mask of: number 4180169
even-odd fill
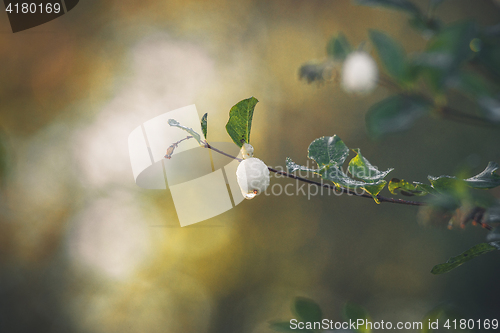
[[[26,14],[29,13],[33,14],[38,13],[48,13],[46,14],[54,13],[58,14],[61,10],[61,6],[58,2],[53,4],[51,3],[42,4],[42,3],[38,4],[34,3],[14,3],[16,4],[9,3],[5,10],[9,13],[16,13],[14,14],[22,13]]]
[[[447,319],[444,325],[444,328],[449,329],[454,329],[452,330],[460,329],[462,330],[467,329],[471,330],[476,329],[483,329],[488,330],[490,329],[497,330],[499,326],[499,322],[498,319],[491,319],[493,320],[487,319],[482,320],[480,319],[476,320],[470,319],[461,319],[459,320],[455,319],[453,320]]]

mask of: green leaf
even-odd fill
[[[478,54],[478,59],[479,63],[483,65],[492,74],[496,75],[497,78],[500,78],[500,45],[498,42],[494,42],[489,40],[483,40],[483,44],[479,53]]]
[[[490,84],[488,84],[481,75],[479,75],[473,72],[469,72],[461,71],[458,76],[458,88],[473,98],[476,99],[486,96],[492,96],[493,94]]]
[[[430,185],[424,184],[419,182],[413,182],[415,185],[415,190],[418,191],[429,194],[431,194],[435,195],[440,194]]]
[[[427,190],[419,189],[414,185],[404,180],[400,180],[396,178],[392,178],[388,184],[388,188],[391,193],[396,195],[398,193],[395,191],[399,190],[402,195],[409,196],[424,196],[430,193]],[[429,187],[432,189],[431,185]]]
[[[191,128],[181,125],[179,122],[174,119],[170,119],[169,118],[168,123],[170,126],[178,127],[189,133],[192,137],[196,139],[200,145],[203,145],[200,135]]]
[[[421,11],[411,2],[407,0],[354,0],[354,2],[360,5],[371,6],[375,7],[376,6],[381,6],[397,10],[404,11],[415,16],[422,16]]]
[[[286,165],[288,172],[292,173],[298,170],[301,171],[303,171],[317,173],[319,172],[319,169],[311,169],[307,167],[299,165],[294,162],[288,157],[286,159]]]
[[[372,106],[368,111],[366,117],[366,124],[368,132],[373,136],[376,137],[396,132],[400,132],[406,130],[412,126],[414,121],[426,114],[430,110],[432,106],[430,102],[416,95],[393,95]]]
[[[1,187],[4,183],[7,176],[9,165],[9,160],[8,155],[9,157],[7,146],[5,143],[5,137],[4,133],[0,130],[0,185]]]
[[[350,44],[344,34],[340,32],[338,35],[331,38],[327,45],[327,54],[331,57],[336,60],[344,60],[350,52],[351,52],[352,48]]]
[[[499,242],[493,242],[489,243],[483,243],[476,245],[468,250],[457,256],[451,258],[445,263],[434,266],[431,271],[432,274],[442,274],[448,272],[470,260],[476,257],[492,251],[500,249],[500,245]]]
[[[343,316],[346,321],[350,320],[355,322],[359,319],[366,320],[364,321],[371,321],[370,316],[366,310],[362,307],[353,303],[346,303],[343,308]],[[370,333],[371,331],[370,329],[365,326],[367,325],[362,325],[357,331],[361,333]]]
[[[231,108],[229,115],[229,119],[226,128],[227,132],[235,144],[242,148],[243,143],[250,143],[250,134],[252,122],[253,114],[255,106],[258,102],[257,98],[251,97],[250,98],[243,100],[239,102]]]
[[[313,333],[313,331],[312,330],[302,329],[292,329],[290,326],[290,322],[271,322],[270,325],[270,329],[271,329],[278,332],[296,332]]]
[[[201,125],[202,131],[204,135],[205,139],[207,139],[207,121],[208,113],[205,113],[202,118],[201,121]]]
[[[496,172],[499,168],[498,164],[490,161],[487,166],[485,170],[477,175],[467,179],[465,181],[467,185],[475,189],[491,189],[500,186],[500,176]]]
[[[389,74],[400,82],[404,82],[408,75],[408,71],[406,61],[406,55],[404,50],[401,45],[385,33],[375,30],[370,30],[369,35],[372,42],[377,50],[380,59]]]
[[[472,53],[470,47],[470,43],[477,33],[473,22],[468,21],[451,25],[443,29],[430,40],[427,50],[427,52],[438,54],[445,54],[452,57],[447,69],[455,69],[460,63],[469,58]]]
[[[316,161],[316,162],[320,167],[334,163],[340,166],[343,164],[349,153],[349,149],[344,143],[338,136],[334,135],[335,136],[328,137],[324,136],[315,140],[309,145],[308,152],[308,157]]]
[[[322,311],[318,304],[313,301],[313,300],[306,298],[301,297],[297,297],[293,304],[292,311],[300,320],[298,321],[309,322],[320,322],[322,319]]]
[[[383,179],[394,169],[391,168],[383,172],[379,171],[377,167],[372,165],[365,157],[361,155],[359,148],[354,150],[357,154],[349,163],[348,170],[353,176],[361,179],[368,182],[375,182],[379,180]]]
[[[346,175],[336,164],[331,164],[323,167],[319,172],[322,178],[328,180],[332,181],[336,185],[348,189],[356,191],[358,188],[364,190],[370,194],[374,199],[376,203],[379,203],[377,196],[387,183],[385,180],[380,180],[376,182],[369,183],[361,181],[355,180]]]
[[[463,180],[457,178],[453,176],[444,175],[438,177],[428,176],[429,181],[430,181],[433,188],[440,192],[460,191],[462,186],[467,186],[474,189],[491,189],[500,186],[500,176],[496,172],[500,166],[494,162],[489,162],[485,170],[477,175],[467,179]]]

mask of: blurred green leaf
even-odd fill
[[[430,6],[434,8],[438,7],[438,6],[444,2],[444,0],[430,0]]]
[[[475,37],[476,33],[474,22],[466,21],[468,22],[462,22],[448,26],[443,29],[431,39],[427,48],[427,52],[438,54],[445,54],[450,56],[451,60],[446,69],[448,70],[456,68],[462,62],[471,56],[472,52],[470,45],[471,40]]]
[[[479,63],[483,65],[490,73],[496,75],[496,79],[500,79],[500,44],[496,40],[482,39],[482,46],[480,52],[478,52],[477,57]]]
[[[379,180],[383,179],[394,169],[391,168],[383,172],[379,171],[377,167],[372,165],[365,157],[360,154],[360,149],[353,149],[357,154],[349,163],[348,170],[353,176],[361,179],[368,182],[375,182]]]
[[[500,249],[500,244],[497,242],[492,242],[490,243],[483,243],[476,245],[468,250],[457,256],[451,258],[445,263],[434,266],[431,271],[432,274],[442,274],[448,272],[470,260],[474,259],[476,257],[492,251]]]
[[[422,16],[414,16],[409,21],[410,26],[419,31],[424,38],[428,40],[441,30],[442,23],[439,19],[435,18],[430,18]]]
[[[243,100],[239,102],[231,108],[229,115],[229,119],[226,125],[227,132],[235,144],[242,148],[243,143],[250,143],[250,134],[252,122],[253,114],[255,106],[258,102],[257,98],[251,97],[250,98]]]
[[[343,308],[343,316],[345,320],[357,321],[358,319],[362,319],[366,321],[371,321],[370,316],[366,310],[362,307],[353,303],[346,303]],[[362,325],[364,326],[360,326],[360,328],[356,330],[361,333],[370,333],[371,331],[370,329],[365,326],[367,325]]]
[[[483,96],[479,98],[478,98],[477,102],[481,108],[486,118],[492,122],[500,122],[500,98],[495,98],[488,96]]]
[[[201,125],[202,131],[204,135],[205,139],[207,139],[207,119],[208,113],[205,113],[202,118],[201,121]]]
[[[422,16],[421,11],[411,2],[407,0],[354,0],[354,2],[360,5],[371,6],[375,7],[380,6],[398,10],[404,11],[415,16]]]
[[[7,175],[8,169],[8,152],[4,133],[0,130],[0,185],[1,187],[4,183]]]
[[[459,89],[473,98],[476,99],[480,98],[484,96],[491,96],[493,93],[491,89],[491,85],[480,75],[476,73],[472,72],[461,71],[458,76],[458,87]]]
[[[317,303],[310,299],[301,297],[296,297],[292,307],[292,311],[301,321],[306,322],[320,322],[322,319],[322,311],[320,307]]]
[[[368,111],[366,117],[366,124],[368,132],[372,135],[376,137],[391,133],[399,132],[408,129],[412,126],[414,121],[428,113],[432,106],[430,102],[416,95],[393,95],[372,106]]]
[[[487,241],[490,242],[500,242],[500,227],[496,226],[498,227],[492,228],[494,229],[490,231],[487,236]],[[486,223],[490,223],[492,222],[482,221]]]
[[[432,187],[440,192],[448,192],[457,191],[460,186],[467,186],[474,189],[491,189],[500,186],[500,176],[496,172],[500,166],[494,162],[489,162],[485,170],[477,175],[464,180],[457,178],[453,176],[444,175],[438,177],[428,176],[428,178],[431,183]]]
[[[497,203],[488,208],[485,214],[484,218],[484,222],[487,223],[500,223],[500,203]]]
[[[196,139],[200,145],[203,145],[201,141],[201,139],[200,135],[191,128],[181,125],[179,122],[174,119],[169,119],[168,122],[169,125],[172,126],[180,128],[189,133],[192,137]]]
[[[338,136],[334,135],[335,136],[327,137],[325,136],[314,140],[309,146],[308,151],[308,158],[315,160],[319,167],[330,164],[334,163],[340,166],[343,164],[349,153],[349,149],[344,143]]]
[[[340,32],[338,35],[331,38],[327,45],[327,54],[331,57],[336,60],[344,60],[350,52],[351,52],[352,48],[350,44],[344,34]]]
[[[370,38],[375,47],[384,66],[389,74],[400,82],[403,82],[407,78],[406,55],[404,50],[399,43],[386,34],[376,30],[370,30],[369,33]]]
[[[500,176],[495,171],[499,169],[499,165],[497,163],[490,161],[487,166],[486,169],[477,175],[467,179],[465,181],[467,184],[469,186],[476,189],[491,189],[500,186]]]
[[[314,331],[305,329],[293,329],[290,327],[290,323],[289,321],[287,322],[271,322],[270,325],[270,329],[271,329],[278,332],[299,332],[310,333],[314,333]]]

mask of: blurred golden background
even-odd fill
[[[157,115],[194,103],[201,115],[207,112],[210,141],[230,141],[224,129],[230,106],[252,95],[259,99],[252,127],[252,141],[257,156],[271,166],[283,166],[287,156],[304,165],[308,144],[318,136],[338,134],[349,147],[361,147],[365,156],[382,169],[394,167],[393,177],[424,181],[427,175],[451,174],[465,165],[478,172],[491,160],[500,162],[499,132],[435,119],[422,119],[406,133],[378,141],[371,140],[364,129],[364,114],[370,105],[391,93],[381,86],[370,96],[347,95],[337,83],[310,84],[298,80],[298,67],[309,59],[323,59],[328,38],[341,30],[355,46],[368,39],[368,28],[380,29],[402,42],[408,53],[422,49],[426,41],[410,28],[403,13],[357,6],[346,0],[134,1],[81,1],[75,9],[58,19],[32,29],[12,34],[6,15],[0,21],[1,99],[0,123],[7,170],[0,194],[0,332],[177,332],[244,333],[269,332],[268,320],[290,318],[289,302],[296,296],[313,297],[323,308],[327,318],[340,321],[340,309],[347,300],[364,306],[376,321],[419,321],[427,311],[442,303],[453,304],[470,318],[491,318],[500,313],[498,278],[500,254],[493,252],[443,276],[430,275],[431,267],[484,240],[485,232],[478,227],[452,231],[418,225],[417,209],[345,196],[260,196],[208,221],[183,228],[178,227],[170,191],[147,191],[135,186],[128,155],[127,136],[136,126]],[[490,0],[455,0],[443,4],[437,13],[446,22],[469,18],[488,26],[500,21],[500,7]],[[285,184],[291,180],[272,178],[272,182]],[[424,9],[427,1],[414,1]]]

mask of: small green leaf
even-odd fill
[[[252,122],[253,114],[255,106],[258,102],[257,98],[251,97],[250,98],[243,100],[239,102],[231,108],[229,115],[229,119],[226,128],[227,132],[235,144],[242,148],[243,143],[250,143],[250,134]]]
[[[477,175],[467,179],[465,181],[467,185],[475,189],[491,189],[500,186],[500,176],[496,172],[499,168],[498,164],[490,161],[487,166],[485,170]]]
[[[368,132],[372,135],[376,137],[391,133],[404,131],[412,126],[414,121],[426,114],[430,110],[432,106],[430,102],[416,95],[393,95],[372,106],[368,111],[366,117],[366,124]]]
[[[203,145],[200,135],[191,128],[181,125],[179,122],[174,119],[170,119],[169,118],[168,123],[170,126],[178,127],[189,133],[193,138],[197,140],[200,145]]]
[[[351,52],[352,48],[344,34],[340,32],[338,35],[331,38],[327,45],[327,54],[331,57],[336,60],[344,60],[350,52]]]
[[[202,131],[204,135],[205,139],[207,139],[207,119],[208,113],[205,113],[202,118],[201,121],[201,125]]]
[[[286,165],[288,172],[292,173],[298,170],[301,171],[303,171],[317,173],[319,172],[319,169],[311,169],[307,167],[299,165],[294,162],[288,157],[286,159]]]
[[[297,297],[293,304],[292,311],[300,320],[304,322],[320,322],[322,319],[322,311],[318,304],[313,301],[313,300],[306,298],[301,297]]]
[[[496,172],[500,166],[494,162],[489,162],[485,170],[477,175],[464,180],[457,178],[453,176],[444,175],[438,177],[428,176],[429,181],[430,181],[433,188],[440,192],[447,192],[461,190],[461,187],[466,186],[475,189],[491,189],[500,186],[500,176]]]
[[[344,143],[338,136],[335,135],[330,137],[322,137],[315,140],[311,143],[308,149],[308,158],[315,160],[319,167],[330,164],[334,163],[338,165],[342,165],[349,153],[349,149]]]
[[[415,16],[422,16],[421,11],[411,2],[407,0],[354,0],[354,2],[360,5],[371,6],[375,7],[377,6],[381,6],[397,10],[404,11]]]
[[[375,182],[379,180],[383,179],[394,169],[391,168],[383,172],[379,171],[377,167],[372,165],[365,157],[360,154],[360,149],[353,149],[357,154],[349,163],[348,170],[353,176],[368,182]]]
[[[413,182],[415,185],[415,190],[418,191],[429,194],[431,194],[435,195],[440,194],[430,185],[424,184],[419,182]]]
[[[451,258],[445,263],[434,266],[431,271],[432,274],[442,274],[448,272],[453,269],[476,257],[492,251],[500,249],[500,244],[497,242],[493,242],[489,243],[483,243],[476,245],[468,250],[457,256]]]
[[[343,316],[346,321],[350,320],[354,322],[355,322],[359,319],[366,320],[364,321],[371,321],[370,316],[366,310],[362,307],[353,303],[346,303],[343,308]],[[372,331],[365,325],[361,325],[357,330],[358,332],[363,333],[369,333]]]
[[[400,44],[385,33],[375,30],[370,30],[369,32],[370,38],[375,47],[384,66],[389,74],[400,82],[402,82],[408,77],[408,71],[406,63],[406,55],[404,50]]]
[[[396,178],[392,178],[389,183],[388,186],[389,191],[393,194],[397,194],[396,190],[399,190],[402,195],[409,196],[424,196],[430,193],[429,192],[429,191],[421,189],[422,188],[418,189],[415,185],[411,184],[404,180],[400,180]],[[429,186],[431,189],[432,190],[432,186]]]
[[[356,191],[358,189],[362,189],[369,193],[374,199],[376,203],[379,203],[377,196],[387,183],[385,180],[380,180],[376,182],[369,183],[361,181],[355,180],[346,175],[336,164],[331,164],[323,167],[319,172],[322,178],[331,181],[336,185],[347,189]]]

